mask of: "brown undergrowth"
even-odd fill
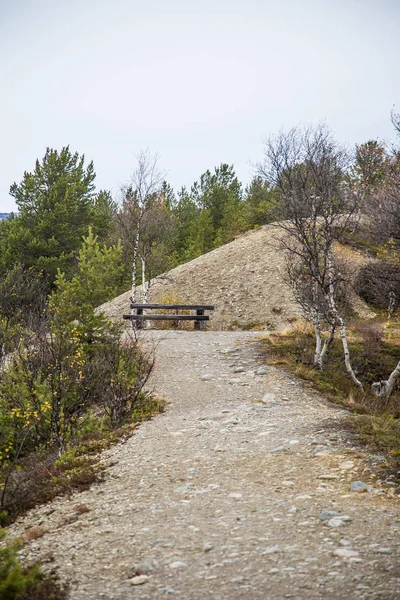
[[[45,451],[29,455],[20,460],[12,475],[12,481],[8,483],[8,491],[5,503],[5,510],[1,511],[0,518],[3,525],[9,524],[22,514],[37,505],[48,502],[58,496],[88,489],[92,484],[101,481],[104,476],[105,467],[100,453],[116,444],[125,442],[133,433],[140,423],[151,418],[164,410],[164,401],[149,395],[143,395],[142,399],[138,402],[129,422],[116,429],[111,429],[106,415],[94,415],[85,422],[80,435],[70,443],[65,451],[60,455],[53,451]]]
[[[400,390],[398,386],[388,401],[373,395],[370,388],[373,382],[386,379],[400,359],[399,338],[397,334],[400,324],[397,320],[388,324],[381,318],[368,322],[354,322],[349,330],[349,343],[353,367],[358,377],[363,381],[365,391],[364,395],[352,382],[345,369],[341,341],[337,338],[331,345],[322,372],[313,368],[314,338],[312,327],[304,322],[300,322],[283,332],[270,335],[264,338],[263,343],[268,363],[289,369],[295,375],[310,382],[330,400],[350,410],[353,414],[349,421],[349,426],[362,442],[374,449],[387,453],[392,468],[400,475]]]

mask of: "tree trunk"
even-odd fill
[[[336,323],[333,323],[329,332],[328,338],[325,340],[322,348],[320,357],[321,363],[321,370],[322,368],[323,362],[328,349],[334,338],[334,336],[336,329]]]
[[[364,389],[362,384],[357,378],[351,365],[349,346],[348,345],[346,331],[344,320],[339,314],[336,306],[335,297],[334,281],[333,262],[333,254],[331,248],[328,252],[328,265],[329,285],[328,289],[327,302],[334,321],[336,323],[340,326],[340,335],[343,347],[345,364],[346,369],[352,380],[360,389],[364,394]]]
[[[314,327],[315,335],[315,342],[314,363],[314,367],[319,370],[322,370],[322,362],[321,358],[322,344],[322,340],[320,323],[319,316],[317,311],[313,311],[312,318],[312,322]]]
[[[131,299],[132,303],[136,303],[137,295],[137,287],[136,283],[137,273],[137,265],[138,255],[140,236],[140,220],[137,225],[133,248],[132,278]],[[132,309],[131,313],[134,314],[134,309]]]
[[[371,386],[371,391],[377,396],[387,400],[390,396],[393,391],[395,385],[400,374],[400,360],[392,372],[387,380],[373,383]]]
[[[143,304],[147,304],[148,302],[148,285],[146,285],[146,264],[145,259],[141,257],[142,269],[142,298]]]

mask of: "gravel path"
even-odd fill
[[[111,600],[172,598],[181,600],[326,599],[373,599],[392,600],[400,598],[399,502],[387,485],[377,482],[365,492],[350,492],[351,481],[362,481],[369,485],[367,459],[379,461],[380,457],[367,457],[352,445],[340,426],[347,413],[332,406],[292,376],[274,367],[261,368],[257,334],[224,332],[190,332],[156,331],[144,334],[159,341],[152,383],[157,393],[170,401],[165,413],[142,425],[129,441],[105,453],[110,465],[104,482],[70,498],[61,498],[35,510],[10,528],[12,535],[20,534],[28,527],[45,527],[49,531],[23,548],[25,560],[41,559],[50,569],[56,566],[63,580],[69,581],[72,600],[105,598]],[[85,504],[90,511],[79,515],[75,506]]]

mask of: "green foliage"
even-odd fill
[[[18,600],[21,594],[27,590],[27,588],[34,586],[39,582],[40,576],[40,572],[37,566],[32,567],[24,572],[19,562],[17,553],[19,549],[19,545],[16,543],[0,548],[0,600]],[[0,539],[4,538],[6,531],[0,531]]]
[[[35,330],[16,325],[12,330],[6,317],[0,320],[0,336],[8,343],[7,367],[0,372],[0,461],[2,481],[1,505],[6,506],[10,501],[8,488],[11,475],[26,456],[52,449],[60,453],[84,430],[93,406],[100,408],[109,415],[109,424],[114,427],[129,419],[151,368],[151,362],[139,352],[136,339],[120,343],[120,328],[108,321],[104,314],[95,311],[96,305],[115,295],[121,283],[123,268],[121,261],[122,248],[120,244],[108,247],[100,242],[90,229],[82,244],[75,274],[69,278],[62,272],[58,272],[46,315]],[[88,477],[77,473],[75,478],[82,484]]]
[[[277,195],[270,184],[260,177],[255,177],[246,189],[244,208],[244,217],[246,229],[263,225],[279,220],[282,216],[282,208],[279,203]]]
[[[89,234],[84,239],[78,255],[77,271],[69,280],[65,274],[59,270],[55,280],[55,289],[50,298],[50,311],[53,330],[66,332],[72,328],[79,333],[85,334],[87,343],[91,343],[96,330],[101,331],[105,325],[104,315],[96,313],[95,308],[107,300],[118,294],[123,280],[124,270],[122,263],[122,248],[120,243],[110,247],[100,243],[90,227]]]
[[[69,268],[79,248],[81,240],[89,225],[93,224],[95,233],[99,231],[104,239],[107,234],[107,222],[111,213],[111,200],[104,191],[96,197],[94,190],[95,173],[92,161],[85,167],[85,158],[77,153],[72,153],[67,145],[59,151],[48,148],[41,162],[37,160],[33,171],[24,173],[22,181],[11,186],[10,193],[17,203],[19,214],[0,224],[1,271],[11,268],[17,261],[26,269],[32,268],[35,272],[45,274],[52,283],[59,269],[64,270]]]

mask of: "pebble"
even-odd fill
[[[340,527],[344,525],[346,521],[341,518],[340,516],[337,516],[332,518],[327,522],[328,526],[333,528]]]
[[[267,375],[267,368],[265,367],[259,367],[255,372],[256,375]]]
[[[232,378],[234,379],[230,379],[229,382],[230,385],[239,384],[243,383],[242,382],[241,379],[237,378]]]
[[[201,379],[204,381],[209,381],[214,379],[214,376],[210,374],[204,374]]]
[[[137,563],[134,567],[134,571],[136,576],[143,575],[147,575],[153,571],[154,567],[152,563],[148,561],[143,561],[145,562]]]
[[[352,469],[354,466],[354,462],[352,461],[345,461],[339,465],[341,469],[345,470]]]
[[[282,446],[274,448],[271,452],[271,454],[273,454],[281,452],[287,452],[287,448],[283,446]]]
[[[377,549],[376,552],[380,554],[391,554],[392,552],[393,551],[389,548],[385,547],[381,547]]]
[[[185,563],[181,561],[176,561],[172,563],[168,566],[172,569],[177,569],[184,568],[187,566],[186,563]]]
[[[350,548],[338,548],[334,551],[334,555],[338,556],[342,558],[354,558],[359,556],[359,554],[357,551],[349,549]]]
[[[190,484],[186,484],[188,485],[181,486],[175,489],[174,488],[174,493],[183,493],[189,490],[190,486]]]
[[[370,486],[369,486],[365,483],[361,481],[354,481],[351,483],[350,490],[352,492],[368,492]]]
[[[276,546],[272,546],[265,548],[265,549],[262,553],[262,555],[271,554],[277,553],[280,552],[280,548],[279,545],[274,545]]]
[[[312,455],[315,457],[321,457],[326,456],[330,454],[329,451],[324,448],[318,447],[312,451]]]
[[[266,393],[262,398],[262,402],[267,403],[271,403],[276,401],[276,397],[275,394],[271,393]]]
[[[142,585],[148,582],[149,581],[149,577],[146,575],[141,575],[133,577],[129,581],[132,586]]]
[[[336,517],[340,516],[340,514],[336,511],[331,511],[327,510],[329,511],[322,511],[319,516],[320,520],[324,521],[328,521],[333,518]]]
[[[233,369],[233,373],[240,373],[244,372],[245,369],[243,367],[239,366]]]

